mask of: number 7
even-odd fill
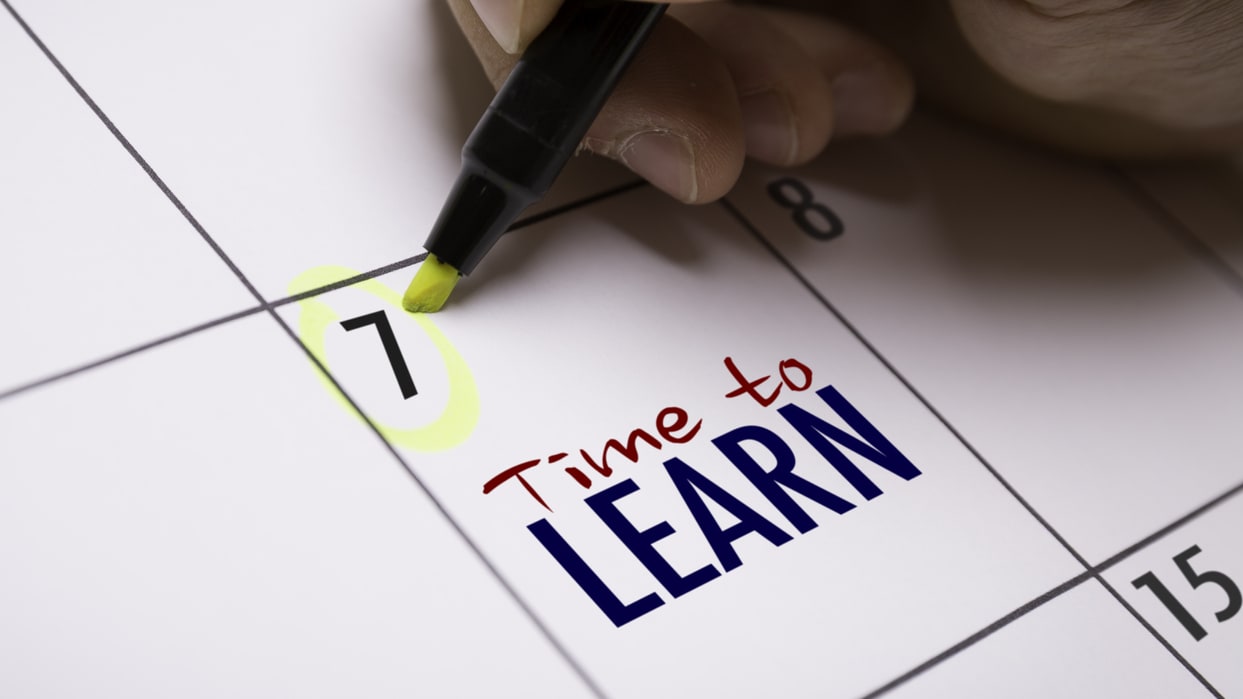
[[[404,398],[408,399],[417,395],[417,390],[403,356],[385,312],[381,310],[362,316],[342,321],[341,325],[347,332],[370,325],[375,325],[377,331],[395,377],[398,383]]]

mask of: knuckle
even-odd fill
[[[989,65],[1009,81],[1038,96],[1056,101],[1086,104],[1138,114],[1165,124],[1192,127],[1211,125],[1225,119],[1243,119],[1243,90],[1222,90],[1221,85],[1243,85],[1243,4],[1226,0],[1038,0],[989,4],[993,8],[980,12],[980,4],[967,1],[956,4],[961,26],[969,42]]]

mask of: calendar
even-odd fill
[[[11,697],[949,697],[1243,697],[1243,167],[1111,166],[1042,152],[934,114],[919,114],[893,139],[836,144],[812,164],[788,170],[749,165],[733,192],[717,204],[684,207],[608,162],[576,157],[548,199],[526,212],[438,315],[405,314],[399,296],[423,259],[420,246],[459,168],[459,148],[491,94],[441,2],[234,0],[190,6],[144,0],[0,0],[0,260],[4,324],[0,374],[0,696]]]

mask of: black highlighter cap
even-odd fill
[[[463,168],[425,245],[428,251],[467,276],[523,210],[545,194],[576,148],[640,46],[665,10],[666,5],[592,0],[568,0],[546,30],[537,37],[515,67],[463,147]]]

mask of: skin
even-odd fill
[[[1243,0],[793,0],[741,3],[684,0],[673,3],[584,139],[583,148],[620,161],[664,191],[687,203],[710,202],[728,192],[747,157],[778,165],[794,165],[815,158],[832,139],[885,135],[899,128],[908,115],[918,88],[921,98],[986,125],[1069,151],[1114,158],[1198,156],[1230,152],[1243,147]],[[563,0],[447,0],[493,85],[499,85],[527,44],[547,25]]]

